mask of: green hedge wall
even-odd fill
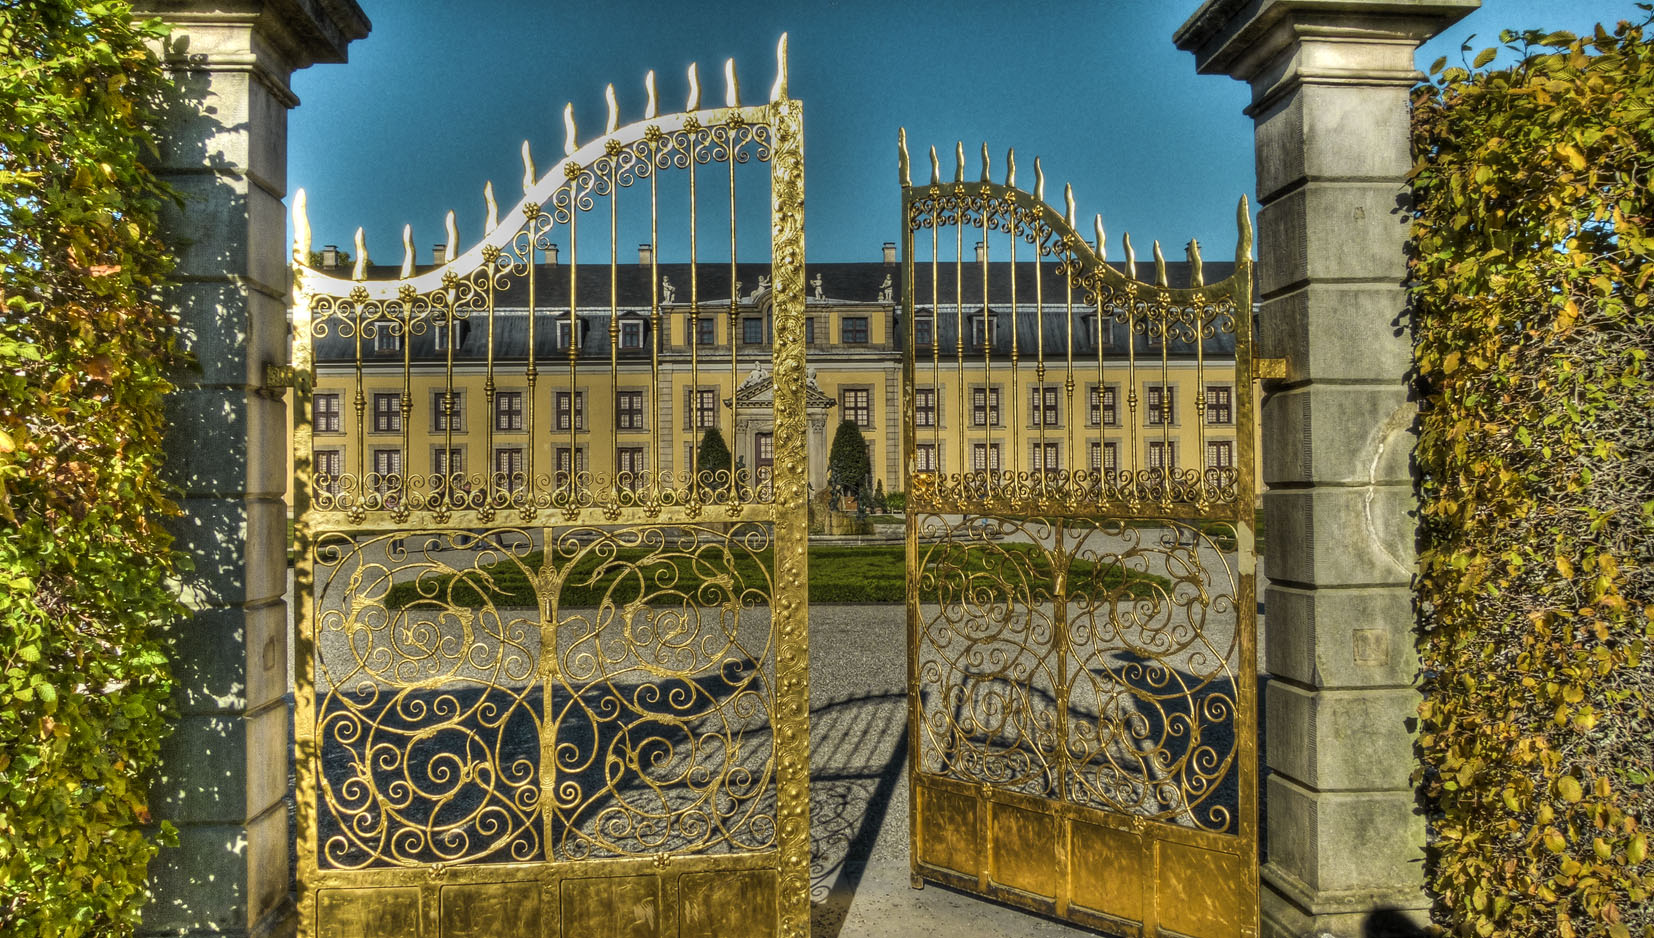
[[[1440,922],[1461,935],[1654,935],[1654,866],[1648,859],[1654,744],[1649,708],[1654,682],[1646,647],[1654,622],[1654,397],[1648,368],[1654,345],[1654,230],[1654,54],[1641,26],[1624,23],[1586,37],[1535,32],[1501,35],[1516,64],[1489,69],[1498,52],[1484,49],[1467,67],[1440,68],[1414,98],[1414,283],[1418,370],[1427,396],[1417,453],[1421,480],[1420,647],[1425,677],[1420,782],[1431,812],[1430,880]]]
[[[127,4],[25,0],[0,5],[0,396],[0,870],[0,934],[13,938],[127,934],[146,896],[145,867],[153,853],[143,776],[155,763],[171,689],[159,629],[178,611],[167,581],[177,571],[161,521],[171,510],[162,479],[162,408],[173,326],[154,299],[171,263],[155,233],[158,210],[167,193],[139,163],[164,89],[162,70],[144,40],[160,36],[158,26],[133,25]]]

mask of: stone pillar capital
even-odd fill
[[[1253,85],[1253,102],[1247,113],[1255,115],[1304,84],[1410,87],[1423,77],[1413,66],[1413,53],[1419,45],[1478,8],[1482,0],[1207,0],[1173,35],[1178,48],[1195,54],[1198,71],[1205,74],[1225,74]]]
[[[288,87],[291,72],[318,63],[345,63],[349,43],[367,36],[372,24],[355,0],[232,0],[228,2],[205,2],[201,0],[138,0],[133,11],[135,18],[156,17],[179,28],[159,52],[171,69],[216,72],[248,71],[271,89],[277,99],[290,108],[299,102]]]

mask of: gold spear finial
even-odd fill
[[[354,238],[354,245],[356,256],[352,277],[356,281],[362,281],[366,279],[366,269],[369,262],[365,239],[365,233],[363,227],[357,227]]]
[[[525,193],[532,190],[537,178],[529,141],[525,139],[521,146],[521,154],[524,170],[522,185]]]
[[[405,279],[412,276],[414,267],[414,246],[411,228],[411,224],[405,224],[402,235],[404,255],[399,274],[400,278]]]
[[[646,103],[644,118],[649,121],[658,117],[658,102],[656,84],[656,78],[654,70],[649,70],[645,75]]]
[[[965,175],[965,158],[962,141],[956,141],[956,170],[954,183],[962,183]]]
[[[1239,230],[1235,262],[1237,267],[1249,262],[1253,244],[1253,231],[1250,216],[1248,198],[1243,195],[1240,200],[1237,211],[1237,221]]]
[[[940,170],[938,156],[936,148],[933,144],[929,150],[931,169],[931,174],[930,181],[932,185],[939,184],[940,178]]]
[[[788,34],[783,32],[778,40],[777,49],[777,68],[776,77],[770,93],[770,100],[773,104],[783,101],[788,97]]]
[[[445,234],[446,240],[443,263],[451,263],[457,256],[458,235],[456,218],[454,210],[448,210],[445,219]]]
[[[607,117],[604,134],[614,134],[619,126],[618,106],[615,93],[614,85],[611,83],[606,86],[605,97],[607,108]]]
[[[1015,186],[1016,168],[1015,155],[1014,148],[1009,148],[1007,156],[1007,172],[1005,185],[1009,188]]]
[[[1065,204],[1065,222],[1070,229],[1077,229],[1076,216],[1076,207],[1071,184],[1065,184],[1064,190]]]
[[[1100,213],[1095,216],[1094,225],[1095,246],[1098,259],[1106,262],[1106,231]]]
[[[1197,287],[1204,285],[1203,266],[1198,241],[1191,238],[1186,247],[1186,254],[1191,267],[1191,285]]]
[[[981,182],[987,183],[991,182],[990,173],[990,158],[987,144],[984,141],[981,146],[981,155],[982,171]]]
[[[1159,241],[1155,240],[1151,243],[1156,275],[1156,285],[1163,287],[1168,287],[1169,283],[1165,260]]]
[[[687,72],[689,88],[685,111],[695,111],[700,109],[701,92],[698,74],[698,63],[691,63]]]
[[[1044,203],[1044,196],[1045,180],[1040,158],[1036,155],[1035,164],[1035,200]]]
[[[738,79],[736,73],[735,61],[732,57],[726,60],[724,73],[726,88],[726,107],[731,108],[740,107]]]
[[[898,140],[898,155],[900,184],[904,187],[911,187],[910,161],[905,127],[899,127]]]
[[[566,156],[572,156],[578,148],[577,139],[577,131],[573,113],[572,102],[566,102],[563,114],[563,119],[565,134],[564,152]]]
[[[498,208],[493,189],[491,180],[485,183],[484,195],[486,211],[486,219],[485,234],[494,230],[498,225]]]
[[[1123,235],[1123,243],[1125,255],[1125,260],[1124,273],[1129,279],[1136,280],[1136,266],[1134,250],[1131,243],[1129,232]]]
[[[312,234],[307,214],[307,194],[305,189],[301,187],[295,192],[292,211],[295,235],[292,250],[293,260],[300,265],[308,265]]]

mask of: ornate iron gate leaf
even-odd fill
[[[911,822],[914,885],[930,880],[1123,935],[1251,936],[1257,929],[1256,712],[1253,524],[1255,501],[1249,216],[1243,199],[1233,275],[1208,287],[1197,245],[1189,244],[1189,287],[1172,289],[1157,243],[1155,283],[1138,281],[1128,235],[1124,272],[1107,265],[1100,219],[1095,246],[1076,235],[1071,192],[1064,214],[1047,205],[1037,160],[1033,193],[1016,188],[1015,152],[1008,156],[1004,184],[991,182],[985,146],[980,181],[966,182],[962,145],[953,182],[944,184],[934,148],[929,184],[912,185],[904,131],[900,149],[903,199],[904,411],[907,504]],[[1195,467],[1178,468],[1178,446],[1195,451]]]
[[[349,279],[311,266],[302,191],[296,199],[295,402],[298,806],[302,934],[322,936],[804,936],[809,923],[803,270],[801,105],[787,95],[785,37],[769,102],[741,106],[732,63],[726,69],[726,107],[702,109],[694,69],[686,112],[657,116],[652,73],[645,120],[621,128],[611,87],[607,132],[581,146],[568,110],[566,156],[541,176],[524,144],[524,199],[502,222],[490,187],[484,240],[461,255],[450,213],[445,252],[427,270],[415,264],[410,234],[399,276],[371,281],[360,232]],[[671,469],[674,406],[690,431],[735,426],[726,402],[744,374],[767,369],[773,378],[773,471],[756,481],[745,467],[703,467],[694,448]],[[766,163],[772,252],[761,294],[743,294],[734,257],[742,167]],[[758,303],[773,316],[773,354],[741,353],[735,317]],[[616,262],[627,210],[642,216],[653,250],[636,268]],[[657,236],[670,225],[688,231],[688,266],[663,264]],[[729,341],[705,347],[700,324],[728,318]],[[728,265],[698,263],[698,246],[711,241],[732,254]],[[603,245],[596,264],[579,261],[593,241]]]

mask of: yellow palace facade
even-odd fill
[[[760,483],[768,474],[776,447],[768,394],[772,339],[768,267],[754,264],[651,264],[648,246],[640,246],[638,264],[559,266],[554,259],[538,268],[532,318],[520,283],[495,299],[494,312],[442,327],[318,338],[312,403],[313,467],[319,485],[342,476],[470,479],[472,484],[589,474],[625,485],[688,479],[704,434],[717,426],[739,467]],[[1149,338],[1048,301],[1063,294],[1053,266],[998,264],[987,301],[966,282],[957,291],[917,289],[912,333],[915,364],[915,469],[940,471],[1231,467],[1238,453],[1235,388],[1211,375],[1233,375],[1233,346],[1218,335],[1202,348],[1159,347]],[[826,484],[826,455],[839,422],[853,421],[867,439],[875,480],[889,492],[903,489],[902,366],[909,330],[901,315],[901,269],[889,244],[881,262],[812,264],[807,272],[808,450],[812,491]],[[1028,301],[1039,278],[1051,280],[1043,311]],[[1208,280],[1226,277],[1228,264],[1208,263]],[[1172,263],[1172,284],[1188,273]],[[1042,348],[1057,365],[1041,368]]]

